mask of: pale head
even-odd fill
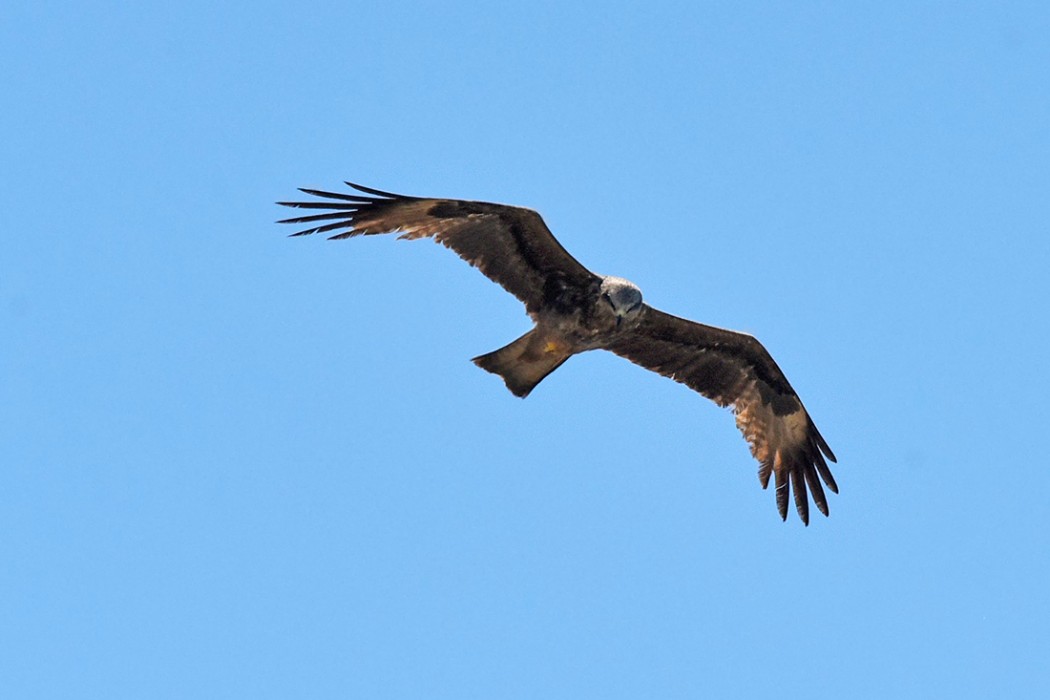
[[[617,326],[625,319],[630,319],[636,316],[642,309],[642,293],[638,286],[624,278],[608,276],[603,278],[600,288],[601,303],[609,304],[616,318]]]

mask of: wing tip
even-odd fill
[[[392,199],[414,199],[414,198],[365,186],[360,184],[345,180],[344,179],[344,184],[360,192],[371,195]]]
[[[804,525],[808,527],[809,521],[809,498],[804,477],[802,470],[802,465],[796,461],[790,466],[790,480],[797,512]]]
[[[758,475],[762,489],[765,490],[768,488],[769,482],[773,469],[773,464],[772,460],[766,460],[761,462],[759,468]]]
[[[832,492],[838,493],[837,485],[823,461],[819,453],[804,449],[789,452],[779,451],[775,453],[774,458],[761,463],[758,476],[763,489],[767,488],[771,474],[775,475],[776,502],[779,515],[784,522],[788,519],[789,503],[793,501],[798,515],[804,526],[808,527],[810,520],[811,503],[824,517],[830,517],[830,510],[822,480]]]
[[[809,418],[809,427],[813,438],[817,448],[823,455],[833,463],[837,463],[837,459],[827,443],[815,425],[811,418]]]

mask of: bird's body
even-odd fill
[[[591,273],[564,250],[534,210],[485,202],[407,197],[347,183],[363,195],[302,190],[328,201],[280,202],[286,206],[327,211],[280,222],[317,225],[292,235],[340,231],[331,238],[399,232],[402,238],[434,237],[520,299],[536,325],[532,330],[503,348],[473,359],[479,367],[501,376],[512,393],[523,398],[573,354],[603,348],[694,389],[721,406],[733,406],[737,422],[760,465],[759,474],[763,488],[774,474],[781,517],[786,518],[789,491],[793,489],[800,518],[808,524],[807,486],[819,510],[827,515],[828,509],[820,478],[835,493],[838,489],[824,458],[836,460],[777,364],[754,337],[677,318],[643,303],[641,290],[627,279]]]
[[[589,350],[608,348],[609,344],[632,333],[644,309],[640,290],[633,283],[618,277],[603,277],[589,282],[584,286],[568,293],[561,291],[562,300],[555,299],[530,314],[536,323],[535,328],[506,347],[473,360],[480,367],[503,377],[509,389],[517,396],[524,397],[546,376],[571,356]],[[572,303],[563,303],[566,298],[572,298]]]

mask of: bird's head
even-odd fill
[[[623,278],[608,276],[603,278],[600,288],[601,303],[605,303],[610,306],[616,319],[617,328],[626,319],[633,319],[642,310],[642,293],[638,286]]]

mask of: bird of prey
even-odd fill
[[[809,510],[807,488],[820,512],[828,516],[827,498],[818,475],[832,492],[839,491],[825,459],[837,461],[787,379],[766,349],[753,336],[693,322],[667,314],[644,303],[639,287],[624,278],[594,274],[571,256],[558,242],[537,212],[521,207],[475,201],[405,196],[346,182],[355,192],[339,193],[303,188],[299,191],[319,199],[277,203],[289,207],[322,211],[277,222],[310,226],[292,236],[334,232],[330,239],[398,232],[403,239],[431,238],[447,247],[520,300],[536,327],[505,347],[472,359],[481,368],[502,377],[512,394],[525,398],[541,381],[574,354],[602,348],[685,385],[723,407],[732,406],[737,423],[759,465],[758,476],[764,489],[775,474],[776,503],[781,517],[786,521],[790,491],[800,518],[808,526]]]

